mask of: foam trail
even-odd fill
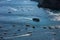
[[[18,11],[18,9],[10,7],[10,9],[14,11]]]
[[[26,18],[24,19],[31,20],[32,20],[32,18]]]
[[[17,18],[13,17],[4,17],[6,16],[2,17],[1,15],[0,19],[2,19],[0,21],[5,21],[6,22],[7,21],[11,22],[12,20],[14,22],[18,20],[18,22],[21,20],[32,20],[32,18],[22,17],[15,17]],[[6,19],[7,19],[8,20],[6,20]]]
[[[56,21],[60,21],[60,12],[56,13],[55,13],[48,11],[46,12],[48,12],[50,16],[54,16],[55,17],[51,18],[51,20]]]
[[[4,37],[4,39],[9,39],[19,37],[30,36],[32,34],[23,34],[25,35],[21,35],[10,37]]]

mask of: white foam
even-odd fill
[[[55,13],[48,11],[46,11],[50,14],[48,15],[55,16],[50,20],[56,21],[60,21],[60,11],[59,13]]]
[[[24,18],[27,20],[32,20],[32,18]]]
[[[10,7],[8,8],[13,11],[18,11],[18,9]]]
[[[29,36],[32,34],[22,34],[24,35],[20,35],[11,37],[4,37],[4,39],[8,39],[20,37]]]

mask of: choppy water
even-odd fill
[[[60,21],[57,21],[57,20],[51,20],[51,19],[54,19],[54,17],[56,17],[56,15],[50,15],[49,13],[47,13],[47,11],[44,8],[39,8],[37,6],[38,3],[37,2],[34,2],[29,0],[0,0],[0,38],[1,40],[60,40]],[[40,21],[38,22],[36,22],[32,20],[34,18],[38,18]],[[28,27],[25,26],[28,25]],[[51,27],[50,29],[49,27]],[[55,36],[54,34],[56,34]],[[56,28],[57,27],[57,29]],[[29,34],[27,35],[27,34]],[[59,14],[60,15],[60,14]],[[57,16],[58,16],[58,15]],[[60,16],[59,16],[60,17]],[[3,37],[3,38],[2,38]]]

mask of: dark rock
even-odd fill
[[[32,1],[39,2],[39,0],[30,0]]]
[[[21,31],[19,28],[17,31]]]
[[[39,9],[41,7],[39,2],[37,6]]]
[[[15,27],[14,23],[12,26]]]
[[[1,26],[0,26],[1,29],[3,27]]]
[[[35,28],[35,26],[31,27],[34,28]]]
[[[6,33],[8,32],[4,32],[4,35],[8,34]]]
[[[13,36],[17,36],[17,33],[14,33]]]
[[[8,13],[13,13],[9,11]]]
[[[53,35],[56,35],[56,33],[53,33]]]
[[[13,33],[16,34],[18,33]]]
[[[25,25],[28,27],[30,27],[30,25],[28,24]]]
[[[43,27],[43,29],[48,29],[45,27]]]
[[[57,27],[55,27],[55,29],[60,29]]]
[[[40,9],[40,7],[44,8],[48,8],[54,10],[60,10],[60,0],[32,0],[30,1],[34,1],[38,2],[38,5],[37,5]]]
[[[36,22],[39,22],[41,20],[38,18],[33,18],[32,20]]]
[[[0,37],[0,39],[3,39],[3,37]]]
[[[55,35],[57,34],[52,34]]]
[[[47,27],[50,29],[52,29],[52,27]]]
[[[42,4],[39,6],[46,8],[48,8],[54,10],[60,10],[60,0],[44,0]]]

